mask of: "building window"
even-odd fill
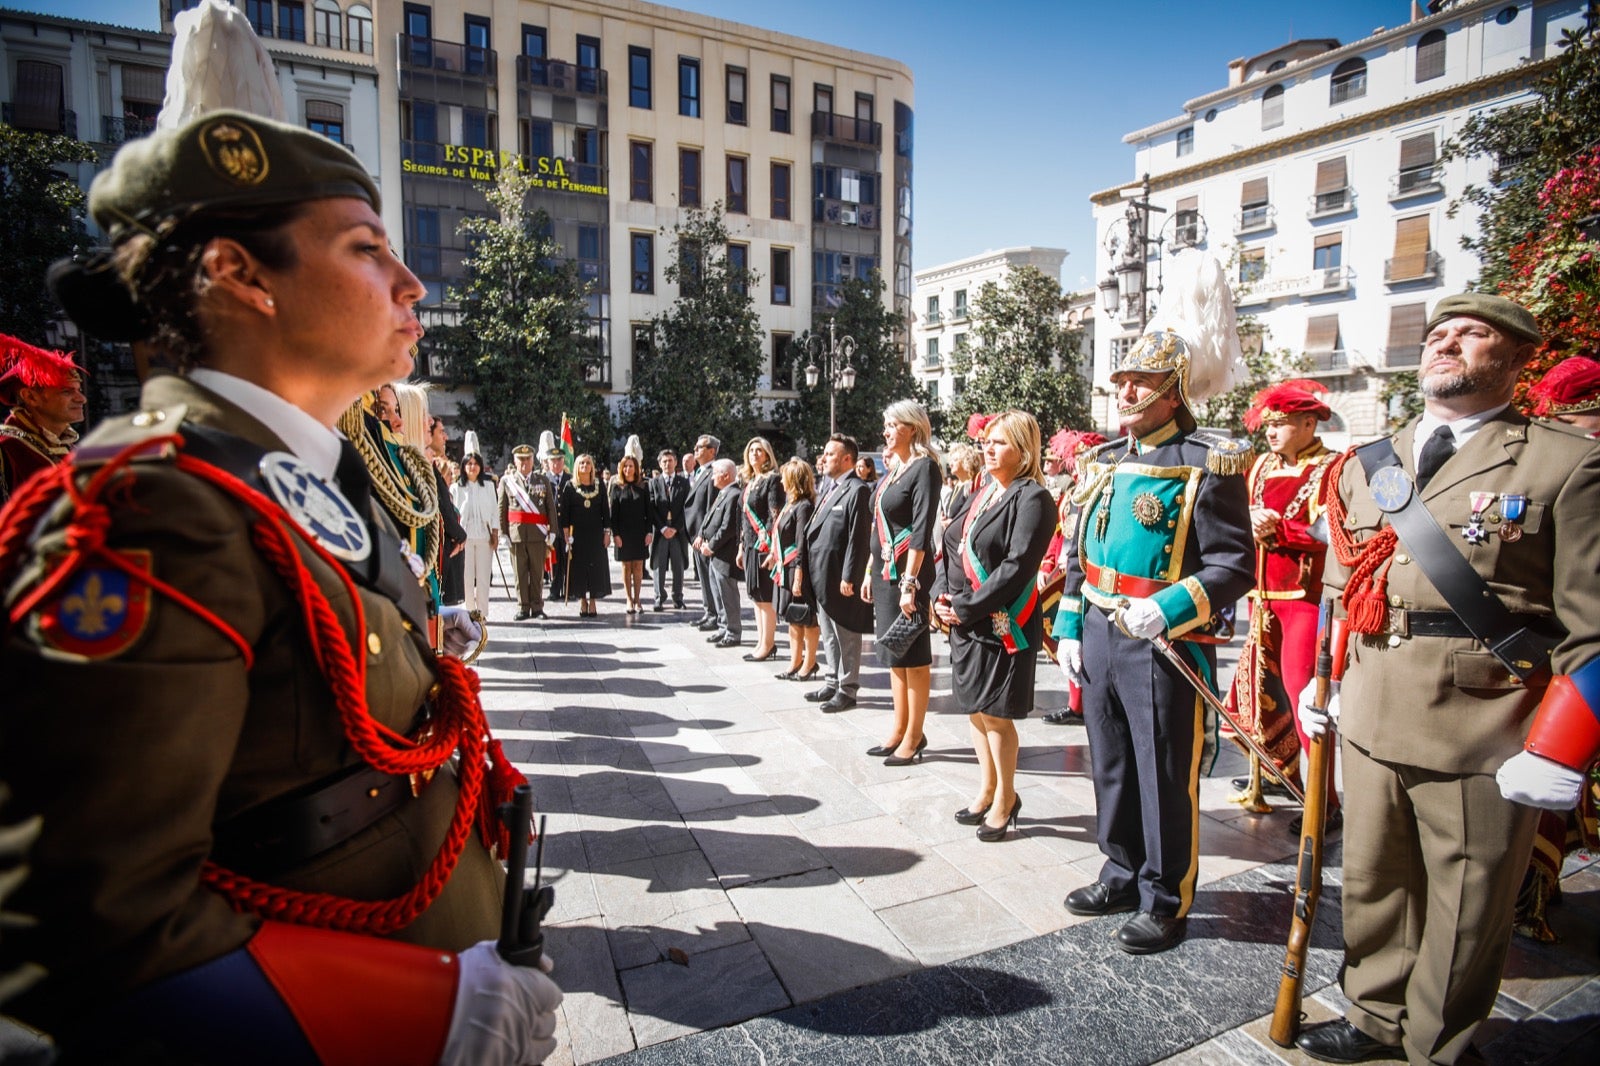
[[[926,298],[925,324],[932,325],[940,323],[942,319],[940,304],[940,297],[936,295],[931,295]]]
[[[1367,85],[1367,66],[1365,60],[1358,58],[1352,58],[1338,65],[1333,72],[1330,87],[1330,106],[1365,97]]]
[[[747,76],[745,68],[729,66],[726,70],[725,83],[727,106],[727,122],[731,124],[747,125]]]
[[[965,376],[955,376],[952,380],[952,396],[958,396],[964,391],[965,383]]]
[[[364,4],[352,5],[346,15],[347,47],[350,51],[368,54],[373,53],[373,17],[370,7]]]
[[[784,248],[772,248],[771,253],[771,267],[770,271],[771,287],[771,302],[775,305],[790,305],[792,301],[791,296],[791,250]]]
[[[630,200],[642,202],[653,202],[653,146],[648,142],[630,141]]]
[[[531,59],[544,59],[548,57],[548,45],[547,32],[545,28],[525,24],[521,27],[522,35],[522,54]]]
[[[342,47],[342,14],[335,0],[315,0],[313,15],[313,43],[319,46],[338,49]]]
[[[578,68],[577,83],[578,91],[593,94],[598,92],[599,82],[600,42],[598,38],[580,35],[576,36],[576,64]]]
[[[1179,248],[1195,246],[1200,240],[1199,224],[1198,197],[1186,197],[1178,200],[1173,217],[1174,228],[1173,237],[1174,245]]]
[[[636,322],[631,324],[632,342],[632,364],[635,380],[639,378],[640,373],[649,363],[653,355],[653,326],[649,323]]]
[[[1347,160],[1343,157],[1320,161],[1318,165],[1311,217],[1339,213],[1349,209],[1351,200],[1348,182]]]
[[[875,104],[872,94],[856,93],[855,98],[855,117],[864,129],[871,126],[875,118]]]
[[[406,4],[403,9],[405,31],[409,46],[409,54],[408,61],[413,65],[428,67],[432,66],[433,58],[432,47],[431,8],[410,4]]]
[[[813,92],[814,100],[813,110],[825,114],[831,114],[833,110],[833,91],[832,86],[814,82]]]
[[[1262,280],[1266,273],[1265,248],[1241,249],[1239,255],[1238,281],[1242,284],[1251,284]]]
[[[680,294],[687,295],[699,291],[701,281],[704,275],[705,255],[702,245],[698,241],[681,240],[679,245],[678,282]]]
[[[258,36],[269,38],[273,36],[272,0],[246,0],[246,12],[247,18]]]
[[[440,215],[437,208],[414,207],[407,210],[406,232],[407,261],[412,270],[420,276],[437,277],[441,274],[441,236]]]
[[[469,74],[482,75],[490,71],[491,40],[491,24],[489,19],[480,16],[466,15],[464,19],[464,71]]]
[[[116,121],[108,116],[105,133],[109,143],[124,143],[152,132],[165,95],[165,69],[131,64],[122,64],[122,112],[119,129]]]
[[[773,75],[771,79],[771,128],[773,132],[786,133],[791,132],[791,106],[790,101],[791,83],[789,78]]]
[[[1422,215],[1397,220],[1393,256],[1386,265],[1385,280],[1391,282],[1430,280],[1437,277],[1438,256],[1431,249],[1430,216]]]
[[[631,292],[645,294],[654,293],[653,240],[651,233],[630,233],[631,243],[630,263],[631,269]]]
[[[338,104],[316,100],[307,100],[305,104],[306,123],[309,129],[341,144],[345,144],[343,107]]]
[[[58,64],[31,60],[20,60],[16,66],[16,89],[11,106],[11,124],[20,129],[38,132],[67,133],[64,105],[64,71]]]
[[[524,146],[524,155],[535,161],[532,165],[537,166],[537,160],[551,158],[555,156],[553,122],[548,119],[532,119],[527,122],[527,140]]]
[[[1336,270],[1342,266],[1342,234],[1319,234],[1314,240],[1313,271]]]
[[[679,197],[680,207],[701,207],[701,153],[698,149],[680,148],[680,184]]]
[[[603,270],[605,258],[602,227],[597,226],[578,226],[578,267],[579,275],[583,280],[599,285],[603,283]]]
[[[441,162],[442,154],[439,149],[437,107],[432,101],[401,101],[401,118],[402,154],[407,155],[417,163],[435,166]]]
[[[643,109],[651,109],[651,52],[647,49],[636,47],[629,47],[629,98],[630,106]]]
[[[969,342],[967,332],[961,332],[954,335],[953,349],[955,353],[960,354],[967,350]]]
[[[1426,302],[1391,306],[1388,342],[1384,354],[1384,367],[1389,368],[1417,367],[1420,363],[1426,320]]]
[[[730,243],[727,247],[727,264],[732,288],[742,296],[748,294],[749,272],[749,245]]]
[[[679,57],[679,115],[696,118],[700,117],[700,62],[698,58]]]
[[[1437,185],[1435,171],[1437,158],[1434,133],[1430,132],[1403,139],[1400,145],[1399,171],[1396,183],[1396,194],[1403,195],[1430,189]]]
[[[1253,178],[1243,182],[1241,188],[1241,207],[1236,232],[1243,233],[1265,228],[1271,224],[1271,212],[1269,200],[1268,178]]]
[[[792,172],[790,164],[775,162],[771,164],[771,218],[781,220],[791,219],[791,178]]]
[[[727,196],[726,209],[728,213],[748,214],[748,161],[746,157],[729,155],[726,162]]]
[[[793,364],[789,354],[789,350],[793,335],[789,333],[772,332],[771,337],[772,343],[770,377],[771,387],[776,390],[788,390],[793,388]]]
[[[278,38],[289,41],[306,42],[306,12],[304,3],[299,0],[278,0]]]
[[[1176,153],[1179,158],[1192,154],[1194,150],[1194,131],[1192,126],[1178,131],[1176,137]]]
[[[925,365],[929,367],[938,367],[940,364],[940,348],[939,339],[935,337],[927,339],[926,348]]]
[[[495,124],[492,120],[492,113],[476,108],[462,108],[461,116],[462,124],[462,144],[468,148],[489,149],[495,148],[494,135]]]
[[[1315,371],[1327,371],[1340,369],[1347,365],[1342,347],[1338,315],[1311,316],[1307,321],[1307,330],[1303,353],[1311,360],[1311,369]]]
[[[1518,9],[1513,6],[1501,9],[1495,16],[1495,20],[1498,25],[1508,25],[1517,19]]]
[[[1443,29],[1434,29],[1424,34],[1417,42],[1415,62],[1415,81],[1419,83],[1441,77],[1445,72],[1446,48],[1447,36]]]
[[[1270,87],[1265,90],[1262,97],[1261,114],[1261,126],[1262,130],[1275,128],[1282,125],[1284,120],[1284,100],[1285,90],[1283,85],[1279,84]]]
[[[952,318],[957,319],[964,319],[968,317],[968,290],[963,289],[954,291],[953,298]],[[965,335],[961,333],[958,337],[958,344]]]
[[[939,399],[939,381],[936,377],[924,383],[929,398],[933,403],[938,403]]]

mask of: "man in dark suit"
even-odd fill
[[[677,457],[673,448],[662,449],[658,457],[659,475],[651,479],[649,487],[654,535],[651,547],[651,566],[654,572],[655,590],[653,611],[664,611],[666,574],[669,565],[672,572],[673,607],[683,610],[683,573],[687,559],[687,537],[685,533],[685,509],[690,491],[689,480],[677,472]]]
[[[822,687],[806,695],[808,700],[821,703],[823,712],[834,713],[855,706],[859,682],[862,635],[873,627],[872,607],[861,599],[859,585],[868,570],[871,490],[854,472],[859,447],[853,437],[837,434],[828,441],[818,465],[833,486],[820,499],[806,531],[820,626],[828,673]]]
[[[690,538],[697,575],[702,592],[703,606],[701,616],[691,623],[703,631],[713,631],[719,628],[714,583],[712,579],[709,561],[700,550],[702,531],[716,494],[711,468],[720,446],[718,439],[705,433],[697,439],[692,454],[697,465],[691,477],[689,491],[684,510],[686,536]]]
[[[717,495],[706,517],[698,543],[700,556],[707,561],[719,628],[707,640],[719,648],[738,647],[741,641],[741,626],[738,573],[736,566],[739,549],[741,491],[736,482],[737,468],[731,460],[719,459],[712,465],[709,477]]]

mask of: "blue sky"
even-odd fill
[[[991,249],[1030,244],[1067,248],[1061,281],[1070,289],[1092,286],[1093,226],[1088,194],[1135,178],[1132,150],[1121,142],[1123,134],[1179,113],[1184,100],[1225,85],[1227,63],[1295,39],[1329,37],[1348,42],[1409,20],[1410,0],[1342,0],[1334,4],[1302,4],[1280,0],[1200,0],[1167,3],[1063,0],[704,0],[685,0],[673,6],[894,58],[910,66],[916,83],[914,253],[917,270]],[[158,24],[159,0],[0,0],[1,6],[150,28]]]

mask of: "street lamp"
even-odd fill
[[[1121,195],[1128,203],[1122,221],[1106,238],[1105,247],[1115,260],[1105,279],[1098,285],[1103,309],[1111,317],[1123,310],[1136,307],[1141,333],[1148,322],[1151,312],[1149,286],[1150,254],[1154,249],[1156,271],[1155,297],[1159,298],[1163,288],[1163,251],[1169,241],[1175,248],[1195,245],[1204,240],[1205,224],[1197,213],[1181,212],[1168,219],[1151,235],[1151,212],[1166,214],[1166,209],[1150,203],[1150,181],[1148,173],[1139,185],[1121,189]]]
[[[836,337],[834,319],[830,317],[826,347],[821,335],[813,333],[804,343],[810,359],[804,370],[806,386],[813,389],[825,378],[829,390],[830,412],[830,435],[836,432],[836,395],[839,390],[848,391],[854,388],[856,372],[851,360],[857,348],[857,342],[850,336]],[[817,358],[823,359],[823,367],[818,367]]]

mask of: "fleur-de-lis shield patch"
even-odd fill
[[[149,624],[151,593],[149,583],[135,579],[125,570],[103,563],[82,567],[69,578],[39,616],[39,634],[46,647],[88,659],[107,659],[123,653],[137,641]],[[152,557],[149,551],[130,550],[117,553],[137,570],[148,575],[152,570]]]

